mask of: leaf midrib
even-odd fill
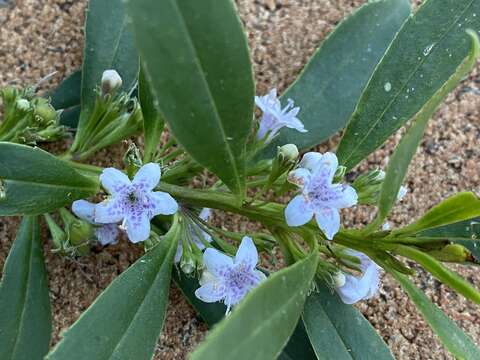
[[[356,150],[361,146],[370,135],[371,132],[376,128],[378,124],[383,118],[386,112],[390,109],[393,104],[398,98],[403,91],[407,86],[412,78],[418,71],[431,55],[436,52],[438,48],[436,45],[443,41],[450,31],[458,21],[465,13],[471,6],[475,0],[472,0],[465,8],[455,19],[436,43],[433,49],[428,55],[423,57],[419,64],[407,79],[404,84],[387,105],[371,127],[370,128],[365,135],[350,152],[350,154],[344,159],[344,163],[351,159]]]
[[[48,188],[72,189],[74,190],[77,189],[84,191],[90,191],[96,187],[94,186],[88,187],[84,186],[68,185],[60,184],[46,183],[29,181],[25,180],[6,179],[0,177],[1,180],[4,180],[7,186],[7,191],[8,189],[8,185],[17,183]],[[1,204],[1,199],[0,202]]]
[[[225,131],[222,124],[220,115],[212,94],[208,83],[205,76],[200,76],[200,78],[204,84],[207,93],[212,107],[214,112],[214,118],[221,133],[224,142],[224,146],[230,159],[232,169],[234,172],[235,178],[237,185],[238,190],[242,189],[242,185],[239,180],[240,178],[235,157],[229,144]],[[184,30],[187,35],[186,38],[189,46],[191,50],[195,55],[192,59],[200,71],[204,74],[204,70],[199,58],[197,57],[198,52],[191,38],[191,35],[188,27],[182,12],[179,7],[176,0],[170,0],[179,17],[181,21],[181,26]]]

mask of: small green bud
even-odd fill
[[[101,84],[102,94],[106,95],[107,94],[111,94],[113,93],[122,86],[122,79],[116,70],[105,70],[102,75]]]
[[[344,274],[342,272],[338,272],[332,276],[333,282],[334,287],[338,288],[344,286],[346,282],[346,278]]]
[[[194,272],[196,268],[196,263],[193,258],[189,257],[186,257],[182,256],[180,263],[180,267],[182,271],[183,272],[188,275]]]
[[[17,109],[20,111],[25,112],[29,111],[30,109],[30,103],[28,100],[24,99],[18,99],[15,104]]]
[[[135,144],[134,143],[130,143],[128,148],[123,157],[123,161],[128,175],[131,177],[141,168],[143,164],[141,155],[139,150]]]
[[[288,144],[281,146],[279,149],[279,154],[283,156],[284,159],[291,162],[296,160],[299,156],[299,152],[297,146],[293,144]]]
[[[93,235],[93,229],[92,225],[84,221],[73,216],[67,209],[61,208],[59,211],[62,219],[64,223],[67,236],[67,240],[70,245],[76,249],[75,254],[78,255],[87,255],[90,249],[89,246],[89,242]]]
[[[58,116],[57,112],[49,103],[45,101],[46,102],[39,102],[41,103],[37,105],[33,105],[35,106],[34,111],[35,115],[39,117],[43,120],[42,122],[47,124],[58,121],[57,120]]]
[[[440,261],[447,262],[461,263],[473,261],[473,257],[471,253],[463,246],[459,244],[449,244],[438,250],[433,250],[428,252],[428,254]]]

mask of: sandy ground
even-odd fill
[[[410,169],[407,184],[411,190],[402,203],[397,206],[390,220],[394,225],[407,224],[443,198],[461,190],[479,191],[480,169],[478,140],[480,136],[479,112],[480,97],[470,90],[478,88],[477,70],[447,100],[430,123],[426,135]],[[80,66],[83,42],[82,29],[85,1],[55,0],[13,0],[1,0],[11,4],[8,8],[0,8],[0,86],[12,83],[24,85],[36,83],[40,78],[55,71],[59,72],[45,88],[51,88],[66,75]],[[263,93],[273,86],[282,90],[292,81],[328,32],[347,14],[363,2],[356,0],[237,0],[238,6],[247,31],[254,61],[258,92]],[[58,341],[60,333],[71,325],[105,287],[140,255],[141,251],[125,242],[106,249],[96,248],[91,255],[76,262],[68,261],[52,254],[46,241],[45,250],[50,284],[54,326],[53,344]],[[439,343],[392,278],[385,276],[379,295],[373,300],[359,304],[360,308],[390,346],[398,359],[453,359]],[[182,359],[204,336],[206,328],[177,290],[172,287],[166,325],[157,347],[156,359]],[[479,344],[480,340],[480,315],[477,307],[454,293],[420,269],[416,283]],[[0,268],[12,243],[19,218],[0,219]],[[398,138],[398,133],[381,149],[371,156],[361,169],[385,165]],[[119,164],[119,155],[124,149],[124,145],[99,153],[95,161],[110,165]],[[373,213],[368,209],[360,208],[348,214],[346,221],[353,225],[364,224]],[[458,272],[480,288],[479,269],[457,267]],[[222,216],[223,224],[232,229],[245,228],[237,216]],[[320,149],[332,149],[336,143],[334,139]]]

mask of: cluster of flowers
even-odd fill
[[[149,163],[140,168],[132,181],[122,172],[113,168],[106,168],[100,177],[103,188],[111,195],[101,203],[94,204],[84,200],[75,201],[72,206],[73,213],[94,226],[96,237],[102,245],[115,244],[120,230],[124,230],[131,242],[135,243],[147,240],[150,235],[150,220],[157,215],[174,215],[179,207],[175,199],[165,192],[153,191],[160,181],[161,173],[159,164]],[[296,168],[288,174],[288,181],[298,186],[300,193],[291,200],[284,211],[287,225],[294,227],[308,223],[313,217],[327,239],[332,240],[340,228],[340,209],[351,207],[357,204],[358,198],[356,190],[352,186],[333,182],[338,166],[336,154],[310,152],[305,154]],[[223,301],[227,307],[227,312],[266,277],[264,273],[257,270],[258,252],[251,238],[245,236],[242,240],[234,259],[211,247],[204,246],[212,241],[211,236],[201,228],[195,229],[192,224],[190,229],[192,241],[199,250],[203,250],[203,270],[196,296],[204,302],[212,302]],[[362,272],[357,276],[341,272],[335,275],[336,291],[345,303],[350,304],[372,297],[378,291],[380,272],[380,268],[363,253],[349,250],[348,254],[358,258],[360,264],[355,266]],[[306,132],[302,122],[296,117],[300,110],[290,99],[287,106],[282,109],[275,88],[266,95],[254,98],[256,103],[263,113],[257,132],[257,140],[268,143],[276,136],[281,128],[286,127]],[[205,221],[210,217],[210,209],[203,209],[199,217]],[[181,241],[174,259],[178,264],[182,256],[182,243]]]

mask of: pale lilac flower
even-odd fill
[[[146,240],[150,234],[150,220],[157,215],[173,215],[178,209],[178,204],[168,193],[162,192],[154,192],[153,190],[160,180],[161,173],[159,165],[154,163],[148,163],[140,168],[132,181],[122,172],[113,168],[106,168],[100,176],[101,185],[111,194],[111,197],[101,203],[96,205],[95,210],[95,222],[100,223],[111,223],[122,222],[122,226],[126,231],[129,239],[134,243]]]
[[[408,188],[402,185],[399,190],[398,194],[397,195],[397,202],[398,202],[402,201],[406,194],[407,194],[408,190]]]
[[[257,134],[257,140],[263,140],[264,138],[266,143],[270,142],[277,134],[281,128],[285,127],[294,129],[300,132],[307,132],[302,122],[297,118],[300,108],[294,106],[293,100],[289,99],[287,104],[282,110],[281,104],[278,98],[276,89],[274,87],[267,95],[261,96],[255,96],[255,104],[261,109],[263,113]]]
[[[357,203],[358,196],[354,188],[348,185],[342,184],[332,184],[333,179],[338,166],[338,161],[336,155],[332,153],[328,153],[322,154],[314,152],[309,152],[304,155],[297,169],[289,173],[288,180],[298,186],[302,189],[302,193],[296,196],[290,201],[285,210],[285,215],[286,221],[289,226],[300,226],[309,222],[314,215],[319,227],[324,233],[330,241],[339,230],[340,226],[340,218],[339,209],[351,207]]]
[[[250,237],[244,236],[234,259],[213,248],[207,248],[204,253],[203,258],[205,269],[202,275],[200,282],[201,287],[195,291],[195,295],[201,300],[208,303],[212,302],[223,301],[227,307],[227,314],[231,307],[237,304],[248,292],[259,284],[259,283],[267,277],[260,271],[255,269],[258,262],[258,254],[255,245]]]
[[[204,240],[210,243],[212,240],[211,236],[206,232],[202,228],[196,224],[190,224],[189,229],[191,239],[196,247],[200,250],[206,249],[204,243],[199,237],[199,233],[204,239]],[[176,264],[179,263],[181,259],[183,252],[183,245],[181,240],[178,245],[174,260]],[[199,218],[207,222],[211,215],[211,209],[207,208],[203,208],[199,215]]]
[[[345,283],[341,286],[336,288],[336,291],[345,304],[353,304],[359,301],[368,299],[374,296],[378,292],[380,277],[380,267],[364,254],[353,250],[349,250],[347,255],[358,257],[360,261],[361,276],[354,276],[349,274],[345,274]]]
[[[72,210],[75,215],[81,219],[86,221],[94,226],[94,230],[95,236],[100,243],[104,246],[110,244],[116,244],[118,241],[118,235],[119,233],[118,224],[113,223],[109,224],[102,224],[95,222],[94,216],[95,208],[95,204],[89,202],[85,200],[78,200],[73,202],[72,206]]]

